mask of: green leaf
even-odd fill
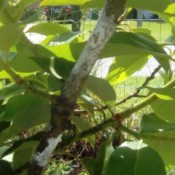
[[[26,33],[37,33],[45,35],[55,35],[60,34],[71,31],[61,25],[54,23],[45,23],[41,22],[43,23],[39,23],[33,26],[26,31]]]
[[[14,23],[4,24],[0,22],[0,39],[1,37],[0,42],[0,50],[6,51],[16,43],[19,39],[22,34],[22,26],[19,25],[15,23],[14,25]]]
[[[27,46],[29,45],[27,45],[22,41],[20,41],[17,45],[17,53],[13,59],[12,58],[11,65],[16,71],[21,72],[34,72],[40,70],[40,68],[35,62],[30,59],[30,57],[34,56],[34,54],[32,50]]]
[[[38,142],[30,141],[31,142],[26,142],[19,146],[15,151],[13,157],[13,168],[16,169],[17,169],[24,165],[31,160],[32,157],[34,153],[36,148],[37,148]]]
[[[74,61],[78,59],[80,54],[82,50],[85,45],[85,43],[64,43],[66,44],[62,44],[53,46],[42,46],[46,49],[52,53],[56,56],[62,58],[64,58],[70,61]]]
[[[145,115],[142,117],[141,126],[141,130],[140,135],[141,133],[141,138],[150,146],[156,150],[162,158],[166,165],[174,165],[175,163],[175,156],[174,158],[175,151],[174,147],[175,143],[175,123],[170,123],[160,119],[154,114],[148,114],[150,115]]]
[[[133,0],[127,0],[125,5],[129,7],[137,8],[141,9],[148,10],[156,12],[164,12],[170,4],[170,1],[168,0],[153,0],[155,1],[149,0],[141,0],[137,1]]]
[[[162,66],[165,70],[169,70],[170,68],[169,62],[169,58],[170,58],[161,46],[154,41],[153,39],[146,37],[142,34],[136,34],[129,32],[116,32],[112,37],[110,41],[109,41],[110,43],[121,44],[125,44],[137,47],[137,48],[141,49],[146,52],[153,55],[155,58]],[[125,48],[123,48],[123,51],[125,51]]]
[[[94,116],[94,107],[95,103],[92,98],[90,98],[87,94],[86,96],[83,92],[79,98],[78,105],[79,105],[84,109],[88,111],[91,115],[93,118]]]
[[[14,173],[10,164],[10,163],[4,160],[0,160],[0,174],[3,175],[13,175],[16,173]]]
[[[20,87],[15,84],[9,84],[6,86],[2,88],[4,89],[0,89],[0,100],[2,100],[11,96],[18,95],[23,91]]]
[[[120,56],[116,58],[115,62],[110,66],[109,72],[107,78],[112,84],[115,84],[120,82],[126,79],[132,75],[134,73],[142,68],[147,62],[149,58],[148,59],[147,54],[139,54],[139,53],[135,55],[133,54],[124,56]]]
[[[94,174],[92,175],[99,175],[103,174],[107,167],[109,160],[109,159],[111,155],[114,151],[114,149],[111,143],[112,142],[107,141],[105,142],[101,145],[97,154],[97,156],[94,163]]]
[[[80,117],[74,116],[72,117],[71,118],[72,122],[74,123],[79,133],[80,132],[81,133],[83,131],[90,129],[91,127],[90,123],[88,123],[88,121]],[[94,147],[95,141],[95,135],[90,135],[92,136],[88,136],[87,138],[92,147]]]
[[[12,79],[10,75],[5,71],[0,71],[0,79]],[[22,73],[17,72],[15,73],[21,76],[19,77],[27,77],[33,74],[35,72],[30,73],[26,73],[28,72],[24,73],[26,72]]]
[[[116,98],[116,94],[114,90],[110,84],[104,79],[98,78],[93,76],[89,76],[85,83],[85,87],[95,94],[96,95],[102,100],[106,102],[109,101],[114,101]]]
[[[40,66],[43,70],[48,72],[55,76],[55,77],[60,79],[61,78],[67,79],[68,78],[71,71],[75,63],[64,59],[65,58],[58,58],[50,57],[52,58],[46,57],[31,57],[32,60],[36,62],[36,65],[37,63],[39,67]]]
[[[175,100],[175,88],[152,88],[148,87],[148,88],[150,91],[151,92],[155,93],[158,98],[164,100]]]
[[[7,0],[1,0],[0,13],[1,16],[1,13],[5,5],[6,1]]]
[[[59,44],[61,42],[62,44],[67,43],[79,43],[83,42],[82,35],[83,34],[87,32],[76,33],[70,32],[65,32],[67,33],[60,34],[60,35],[55,37],[52,41],[51,45],[55,45],[58,41]]]
[[[96,8],[101,9],[104,5],[106,2],[105,0],[99,0],[101,1],[97,0],[91,0],[89,1],[88,1],[81,6],[81,8],[86,8],[87,9],[92,8]]]
[[[47,6],[54,5],[52,6],[61,5],[69,5],[67,4],[72,5],[80,5],[85,4],[83,3],[90,1],[88,0],[73,0],[75,1],[69,0],[44,0],[39,4],[42,6]]]
[[[175,111],[175,107],[174,109],[175,104],[175,100],[166,100],[158,99],[156,100],[150,104],[151,106],[151,107],[158,117],[160,117],[162,120],[171,122],[175,122],[175,115],[174,117]]]
[[[154,174],[161,175],[166,175],[165,168],[163,162],[158,154],[152,149],[146,145],[140,142],[125,142],[125,143],[114,151],[112,153],[109,159],[109,161],[105,172],[104,175],[149,175],[156,175]]]
[[[10,98],[5,108],[4,114],[2,117],[2,121],[10,121],[11,123],[10,127],[9,127],[2,132],[0,136],[0,143],[1,143],[6,140],[19,133],[20,131],[28,129],[37,125],[45,123],[49,121],[50,117],[50,105],[49,105],[47,100],[43,100],[45,99],[32,95],[26,94],[25,95],[21,95]]]
[[[98,151],[96,159],[93,159],[88,157],[88,158],[83,159],[83,163],[90,175],[100,175],[105,173],[103,173],[105,170],[107,165],[111,154],[113,153],[114,149],[110,142],[108,141],[107,141],[103,143],[100,147]]]
[[[8,150],[9,147],[5,146],[1,147],[0,148],[0,158],[1,158],[5,151]]]
[[[95,175],[93,173],[94,169],[93,165],[94,167],[94,162],[95,160],[93,158],[87,157],[83,159],[82,158],[82,162],[83,164],[86,169],[86,170],[89,174],[90,175]]]

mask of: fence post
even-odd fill
[[[137,27],[142,27],[142,21],[143,17],[142,14],[142,10],[137,9]]]

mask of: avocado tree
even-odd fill
[[[18,174],[41,175],[54,154],[69,154],[70,146],[85,138],[95,152],[93,156],[80,159],[87,174],[94,175],[100,174],[109,175],[119,174],[130,175],[151,175],[156,174],[165,175],[174,164],[175,120],[174,114],[175,96],[175,80],[170,62],[174,61],[174,53],[172,49],[168,54],[164,49],[165,45],[174,45],[175,4],[167,0],[141,0],[137,1],[133,0],[72,0],[44,0],[39,4],[43,6],[72,4],[70,5],[79,5],[81,9],[98,8],[103,9],[96,25],[88,40],[84,40],[80,37],[85,32],[73,33],[63,26],[55,23],[40,22],[35,14],[21,22],[24,9],[37,0],[9,1],[2,0],[0,8],[0,81],[1,85],[0,96],[0,128],[1,132],[0,139],[0,174]],[[126,31],[121,27],[121,23],[132,8],[149,10],[158,15],[172,27],[172,34],[167,42],[161,44],[153,38],[148,30],[136,29]],[[136,91],[120,101],[117,97],[117,84],[131,77],[131,75],[143,67],[148,61],[152,56],[160,64]],[[114,58],[107,75],[102,79],[93,74],[93,68],[97,60],[110,57]],[[129,119],[140,110],[149,105],[152,111],[140,117],[139,129],[135,130],[129,126],[125,125],[125,121]],[[27,37],[27,33],[38,33],[47,37],[38,44],[32,43]],[[161,68],[160,78],[165,81],[160,88],[149,86],[150,82],[160,70]],[[123,110],[119,109],[119,105],[126,103],[131,99],[142,97],[138,104],[133,105]],[[146,89],[146,94],[141,95],[142,90]],[[95,146],[101,137],[100,145]],[[124,137],[125,132],[129,135]]]

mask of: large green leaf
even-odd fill
[[[93,76],[89,76],[85,83],[85,87],[95,94],[96,95],[102,100],[106,102],[109,101],[114,101],[116,98],[116,94],[114,90],[110,84],[104,79],[98,78]]]
[[[70,30],[69,30],[61,25],[60,25],[56,23],[45,23],[41,22],[43,23],[38,23],[38,24],[33,26],[26,31],[28,33],[37,33],[45,35],[54,35],[61,34],[66,32],[70,32]]]
[[[104,5],[106,2],[105,0],[99,0],[101,1],[97,0],[92,0],[88,1],[81,6],[81,8],[97,8],[101,9]]]
[[[18,0],[20,1],[10,2],[6,1],[6,3],[4,3],[1,1],[0,19],[0,20],[6,23],[13,23],[18,22],[21,18],[25,9],[28,5],[38,1],[40,0],[24,0],[26,1]]]
[[[9,97],[13,95],[18,95],[22,92],[24,91],[20,88],[20,87],[15,84],[10,84],[4,87],[2,88],[4,89],[0,89],[0,100],[2,100]]]
[[[16,169],[17,169],[24,165],[31,160],[32,157],[38,144],[38,142],[30,141],[28,142],[26,142],[19,146],[15,151],[13,157],[13,168]]]
[[[170,68],[169,62],[169,58],[170,58],[161,46],[154,41],[154,40],[149,37],[145,37],[145,35],[140,34],[136,34],[129,32],[116,32],[112,37],[109,43],[121,44],[125,44],[137,47],[137,48],[142,49],[145,53],[145,51],[154,56],[156,60],[160,63],[165,70],[169,70]],[[124,53],[125,52],[125,48],[123,48]]]
[[[173,166],[175,163],[175,156],[174,158],[175,152],[174,146],[175,144],[175,123],[171,123],[164,121],[160,119],[154,114],[150,114],[148,115],[144,115],[141,122],[141,138],[148,144],[152,147],[159,153],[166,165],[172,164]]]
[[[22,34],[22,26],[18,25],[19,24],[13,23],[5,24],[0,22],[0,50],[6,51],[17,42]]]
[[[83,3],[90,1],[88,0],[73,0],[75,1],[69,0],[43,0],[40,4],[41,6],[45,6],[54,5],[52,6],[61,5],[69,5],[67,4],[72,5],[80,5],[85,4]]]
[[[17,46],[17,53],[14,58],[13,58],[11,62],[11,66],[17,71],[22,72],[34,72],[40,70],[40,68],[34,61],[29,58],[35,55],[34,54],[32,50],[25,44],[23,43],[19,43]]]
[[[127,0],[126,2],[126,6],[127,6],[140,9],[148,10],[158,12],[164,12],[171,3],[169,0],[153,0],[155,1],[149,0],[137,0],[139,1],[131,0]]]
[[[142,68],[147,62],[149,58],[148,58],[147,54],[135,54],[137,55],[132,54],[132,55],[121,56],[116,58],[115,62],[110,66],[109,72],[107,78],[112,84],[115,84],[120,82],[126,79],[134,73]]]
[[[64,43],[66,44],[62,44],[53,46],[42,46],[46,49],[48,49],[48,51],[52,52],[55,56],[64,58],[70,61],[74,61],[78,59],[83,48],[85,44],[86,43]]]
[[[103,143],[100,147],[97,154],[96,159],[88,158],[90,157],[83,159],[83,163],[85,167],[89,173],[91,175],[99,175],[104,174],[104,172],[108,163],[110,155],[113,153],[114,149],[110,142],[108,141],[107,141]]]
[[[50,118],[50,105],[49,105],[47,100],[43,100],[45,99],[32,95],[27,94],[23,95],[17,96],[10,98],[5,108],[4,114],[2,118],[2,121],[10,121],[11,123],[10,127],[4,130],[3,131],[0,136],[0,143],[1,143],[7,139],[8,139],[17,134],[21,131],[40,124],[48,122]]]
[[[105,169],[106,170],[109,160],[109,159],[111,155],[114,151],[114,149],[111,143],[112,142],[107,141],[105,142],[101,145],[96,158],[94,164],[94,175],[99,175],[104,174]]]
[[[166,100],[175,100],[175,88],[152,88],[148,87],[148,89],[152,92],[154,92],[159,99]]]
[[[91,128],[91,126],[90,122],[89,122],[83,118],[75,116],[72,116],[71,119],[72,121],[75,125],[77,129],[77,131],[81,133],[83,131],[87,130]],[[93,148],[95,144],[95,135],[89,135],[91,136],[87,136],[88,141],[91,145]]]
[[[162,119],[162,120],[171,122],[175,122],[175,100],[166,100],[158,99],[154,101],[150,104],[153,110],[156,114],[156,115]]]
[[[111,155],[105,172],[104,175],[156,175],[154,174],[161,175],[166,175],[165,168],[163,162],[158,154],[152,149],[146,145],[140,142],[125,142],[125,143],[114,151]]]
[[[74,62],[68,61],[62,58],[57,58],[51,57],[53,58],[45,57],[31,57],[31,59],[37,63],[43,70],[52,74],[56,77],[62,79],[60,78],[66,79],[68,78],[71,71],[74,65]]]

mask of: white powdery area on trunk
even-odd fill
[[[56,147],[58,143],[60,143],[62,140],[62,135],[61,133],[58,137],[54,138],[49,138],[47,142],[48,142],[48,146],[46,148],[43,152],[36,152],[35,157],[34,155],[34,159],[40,167],[45,167],[48,163],[48,161],[52,153]]]

